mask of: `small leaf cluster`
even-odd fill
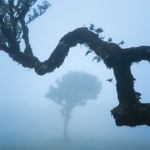
[[[89,29],[90,30],[94,32],[95,33],[99,34],[103,32],[104,31],[101,27],[97,28],[96,29],[94,24],[90,24]]]
[[[104,31],[101,27],[99,28],[95,28],[95,25],[94,24],[90,24],[89,29],[90,31],[94,31],[93,32],[98,34],[98,35]],[[109,43],[113,42],[112,41],[112,38],[110,36],[107,41]],[[122,39],[122,41],[117,44],[119,45],[123,45],[125,43]],[[100,39],[103,40],[104,40],[105,36],[100,36]]]
[[[50,7],[49,1],[48,3],[46,0],[44,1],[43,1],[42,5],[37,5],[37,8],[33,8],[30,12],[32,13],[28,14],[28,19],[27,23],[29,23],[36,19],[36,18],[40,16],[44,13],[45,13],[45,12],[48,8],[49,7]]]
[[[123,45],[125,43],[122,39],[122,41],[117,44],[119,45]]]
[[[94,56],[92,61],[96,60],[98,64],[102,59],[102,58],[97,55],[95,56]]]

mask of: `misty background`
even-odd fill
[[[88,101],[84,107],[78,106],[74,108],[68,127],[68,134],[72,139],[99,140],[103,148],[112,150],[123,149],[141,149],[150,150],[150,127],[146,126],[138,126],[133,128],[129,127],[118,127],[115,125],[115,121],[111,114],[110,110],[117,106],[118,104],[115,82],[113,71],[107,68],[102,61],[98,63],[92,60],[95,55],[94,53],[85,56],[87,49],[82,45],[78,45],[77,47],[71,48],[68,56],[62,66],[51,73],[39,77],[33,70],[23,67],[12,60],[7,54],[0,50],[0,67],[1,71],[0,84],[0,149],[7,149],[8,146],[15,146],[21,143],[29,143],[37,141],[43,141],[61,137],[63,133],[63,119],[60,111],[61,107],[44,96],[48,91],[50,85],[54,85],[57,78],[60,78],[69,71],[83,71],[97,76],[102,83],[102,88],[97,100]],[[42,61],[46,60],[59,42],[60,38],[69,32],[79,27],[88,26],[92,23],[97,27],[102,27],[105,31],[100,35],[105,36],[106,41],[110,36],[114,42],[118,43],[122,40],[126,43],[121,47],[135,47],[143,45],[149,45],[150,41],[150,28],[149,11],[150,1],[148,0],[140,1],[142,0],[113,0],[88,0],[71,0],[73,1],[66,0],[62,1],[56,0],[50,0],[51,7],[47,10],[45,14],[34,21],[29,25],[30,33],[30,43],[33,49],[33,53]],[[150,82],[149,77],[150,71],[148,62],[142,61],[143,62],[133,64],[131,68],[133,74],[136,79],[135,84],[135,90],[142,94],[141,103],[149,103],[149,86]],[[109,78],[113,78],[114,83],[105,82]]]

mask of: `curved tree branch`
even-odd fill
[[[68,54],[70,48],[75,46],[78,44],[85,44],[92,50],[100,57],[102,58],[106,66],[113,69],[116,80],[117,81],[116,86],[117,93],[118,95],[119,105],[111,111],[112,114],[115,119],[118,126],[126,125],[133,126],[145,124],[146,125],[150,125],[150,104],[144,104],[140,103],[141,93],[134,91],[134,83],[135,79],[131,73],[130,67],[133,62],[138,62],[144,60],[150,61],[150,46],[145,46],[123,49],[118,45],[114,43],[109,43],[104,41],[100,39],[98,35],[90,31],[85,27],[81,27],[83,28],[78,28],[73,31],[68,33],[60,39],[58,44],[48,59],[43,62],[40,62],[37,57],[24,53],[20,51],[16,53],[15,51],[3,50],[6,52],[16,61],[26,67],[30,68],[34,68],[36,73],[39,75],[43,75],[50,72],[54,71],[55,68],[59,68],[63,63],[65,58]]]

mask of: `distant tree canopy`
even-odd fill
[[[116,88],[118,96],[119,104],[118,106],[114,108],[111,112],[116,121],[116,125],[120,126],[125,125],[129,126],[144,125],[150,125],[150,104],[146,103],[144,104],[140,102],[141,94],[135,91],[134,86],[135,79],[132,74],[130,69],[131,65],[135,62],[139,62],[143,60],[150,61],[150,46],[144,46],[127,48],[123,49],[117,44],[113,43],[111,39],[105,41],[99,36],[100,30],[96,30],[91,25],[91,28],[84,27],[78,28],[73,31],[68,33],[61,38],[58,44],[48,59],[42,62],[33,54],[31,46],[29,42],[29,33],[28,24],[32,21],[39,16],[43,14],[50,5],[47,1],[43,1],[43,5],[38,5],[36,9],[33,7],[37,0],[1,0],[0,3],[1,8],[0,9],[0,50],[1,50],[9,54],[12,59],[20,64],[24,67],[30,68],[35,70],[38,75],[43,75],[50,72],[54,71],[55,68],[59,68],[63,63],[65,58],[68,54],[70,48],[75,46],[78,44],[83,44],[87,46],[90,50],[94,51],[98,58],[100,58],[108,68],[113,69],[116,80]],[[21,50],[20,45],[20,38],[24,40],[26,46],[24,50]],[[119,43],[123,45],[123,42]]]
[[[63,75],[61,79],[58,78],[56,81],[57,86],[56,87],[52,85],[51,85],[49,89],[49,93],[46,94],[46,97],[50,98],[52,100],[56,103],[62,106],[70,105],[70,107],[75,107],[73,106],[79,105],[83,106],[86,104],[87,100],[92,99],[94,100],[97,99],[97,95],[99,94],[101,87],[101,82],[99,82],[97,77],[90,74],[86,73],[82,71],[81,72],[75,71],[77,72],[70,72],[70,70],[67,74]]]
[[[71,117],[71,113],[74,107],[79,106],[77,105],[84,106],[87,102],[87,101],[91,99],[93,100],[97,99],[97,97],[100,92],[102,84],[99,81],[97,77],[87,73],[83,72],[84,71],[80,72],[76,71],[77,72],[68,72],[67,74],[63,75],[61,79],[58,78],[56,81],[57,86],[56,87],[52,85],[50,86],[49,91],[45,96],[56,103],[62,106],[61,113],[62,113],[62,117],[65,119],[64,124],[64,133],[63,135],[65,139],[68,138],[67,132],[68,128],[68,123]]]

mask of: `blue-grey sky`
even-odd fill
[[[3,143],[10,143],[19,139],[46,138],[57,136],[61,136],[63,128],[63,119],[60,113],[60,107],[48,99],[43,96],[47,92],[50,85],[55,83],[55,80],[60,77],[68,71],[84,71],[96,75],[103,84],[102,89],[97,101],[89,101],[85,107],[77,107],[73,110],[71,119],[69,123],[69,129],[68,133],[73,136],[97,138],[105,139],[111,145],[114,139],[117,145],[117,139],[127,142],[122,142],[122,146],[126,145],[132,141],[134,142],[133,149],[142,148],[145,146],[145,150],[149,144],[150,134],[149,135],[150,127],[142,126],[133,128],[127,127],[116,127],[115,122],[109,111],[119,104],[118,103],[115,84],[106,82],[108,78],[114,78],[113,71],[107,68],[106,67],[103,62],[97,63],[92,61],[94,53],[85,57],[86,49],[83,45],[78,45],[77,47],[71,48],[68,56],[63,65],[52,73],[47,74],[43,76],[39,76],[32,70],[23,67],[15,62],[5,53],[1,51],[0,54],[0,66],[1,70],[0,87],[1,94],[0,95],[0,145]],[[50,0],[51,6],[44,15],[37,19],[29,25],[30,33],[30,40],[33,50],[34,55],[38,57],[42,61],[46,60],[54,49],[63,35],[79,27],[88,26],[92,23],[97,27],[101,27],[105,30],[103,34],[106,40],[110,37],[114,40],[112,41],[118,43],[123,39],[126,43],[121,47],[136,47],[142,45],[149,45],[150,39],[150,29],[149,12],[150,0],[113,0],[87,0],[65,0],[61,1],[57,0]],[[132,67],[133,74],[136,78],[135,87],[136,90],[142,93],[142,102],[149,102],[149,75],[150,71],[148,62],[142,62],[137,64],[133,64]]]

